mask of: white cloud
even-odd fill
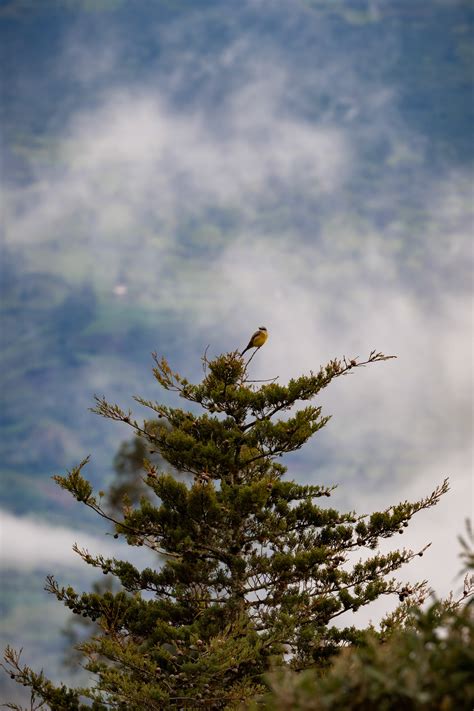
[[[260,237],[255,239],[243,239],[230,247],[215,267],[218,297],[214,309],[199,316],[199,324],[204,330],[217,321],[227,330],[227,344],[244,343],[248,330],[260,322],[270,329],[270,339],[253,364],[260,377],[279,375],[282,380],[318,366],[335,356],[365,356],[374,348],[397,356],[398,360],[370,367],[334,384],[322,396],[329,410],[345,418],[343,429],[348,439],[372,437],[386,443],[392,439],[401,448],[416,449],[414,464],[430,461],[450,449],[455,453],[470,451],[472,419],[471,412],[472,311],[469,292],[446,279],[440,281],[440,294],[419,293],[408,285],[394,260],[372,246],[367,261],[360,254],[352,263],[340,258],[337,248],[320,258],[317,246],[275,244],[270,238]],[[469,258],[468,233],[461,238],[451,234],[459,253]],[[404,467],[407,461],[405,455],[400,457]]]
[[[119,559],[123,556],[145,566],[145,561],[152,557],[139,552],[120,542],[106,537],[93,536],[82,531],[59,526],[53,526],[38,518],[27,516],[18,517],[3,509],[0,513],[0,566],[5,570],[12,569],[22,571],[40,571],[49,570],[57,572],[58,567],[78,570],[84,574],[91,571],[79,555],[72,551],[73,544],[77,543],[80,549],[86,549],[93,555],[101,554],[105,557],[114,557]]]
[[[99,215],[117,205],[128,206],[140,223],[146,222],[146,215],[137,211],[148,208],[148,215],[174,220],[183,209],[195,212],[210,200],[215,207],[221,203],[255,201],[272,188],[271,181],[279,181],[288,186],[309,184],[322,192],[338,190],[346,177],[350,147],[344,132],[328,122],[308,122],[289,112],[281,114],[281,98],[283,78],[277,80],[278,69],[274,68],[272,77],[256,77],[219,108],[219,123],[212,122],[207,107],[177,111],[164,94],[145,87],[124,87],[106,91],[96,105],[75,114],[59,139],[61,168],[49,171],[41,163],[32,195],[34,202],[28,206],[27,215],[11,215],[19,220],[13,239],[29,241],[33,235],[45,241],[46,235],[36,228],[70,217],[74,210],[86,210]],[[190,199],[196,200],[196,205],[186,204]]]

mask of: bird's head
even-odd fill
[[[267,328],[263,326],[260,326],[259,329],[261,331],[267,332]]]

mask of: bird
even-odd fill
[[[256,332],[252,335],[248,344],[246,348],[241,352],[241,358],[246,352],[246,351],[252,348],[256,348],[259,349],[266,341],[268,337],[268,332],[266,327],[260,326]]]

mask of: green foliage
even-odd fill
[[[205,376],[201,384],[192,384],[155,356],[154,376],[161,386],[190,403],[190,409],[174,408],[140,398],[136,401],[152,410],[153,418],[140,422],[129,412],[98,397],[95,411],[102,416],[128,424],[150,452],[150,459],[143,456],[140,485],[148,492],[110,508],[82,473],[86,460],[66,475],[54,477],[60,487],[113,524],[116,537],[122,536],[131,546],[145,546],[159,555],[156,568],[140,570],[127,561],[91,555],[87,550],[76,549],[86,563],[115,578],[120,589],[95,588],[92,592],[79,594],[71,587],[60,587],[51,575],[46,588],[76,615],[96,623],[96,634],[78,646],[96,680],[94,687],[72,690],[54,687],[48,680],[21,666],[11,649],[6,656],[15,679],[30,686],[53,709],[80,709],[81,699],[89,699],[97,709],[235,708],[262,693],[265,673],[276,665],[290,669],[325,668],[342,648],[368,642],[352,625],[335,628],[331,622],[370,603],[381,595],[397,595],[404,600],[417,600],[426,593],[424,583],[407,587],[388,576],[424,551],[397,550],[382,554],[377,549],[379,540],[402,532],[414,513],[435,505],[448,486],[446,481],[427,497],[415,503],[404,502],[368,516],[322,506],[320,500],[331,496],[332,486],[299,484],[282,479],[287,469],[276,460],[285,453],[297,450],[328,421],[319,407],[309,404],[332,380],[366,364],[388,359],[374,350],[363,364],[355,360],[333,360],[319,371],[290,381],[286,387],[275,382],[258,384],[248,379],[248,364],[236,353],[225,354],[210,362],[204,357]],[[135,468],[143,448],[122,452],[121,466]],[[355,550],[375,551],[351,564]]]
[[[385,644],[381,644],[377,635],[364,633],[357,648],[353,647],[340,654],[328,672],[322,675],[309,671],[299,674],[284,672],[274,673],[271,680],[272,692],[250,705],[250,709],[266,711],[364,711],[371,708],[380,711],[395,711],[402,709],[409,711],[471,711],[474,701],[474,605],[458,606],[452,609],[437,601],[424,612],[419,609],[413,609],[410,627],[403,629],[398,628]]]

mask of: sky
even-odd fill
[[[341,41],[339,24],[318,14],[317,3],[247,1],[224,17],[218,2],[212,10],[183,12],[165,22],[152,15],[146,35],[156,37],[159,52],[140,55],[137,25],[132,25],[131,40],[124,39],[124,20],[112,15],[96,34],[87,35],[88,22],[76,18],[64,24],[48,60],[48,73],[38,84],[19,67],[16,90],[44,112],[40,130],[11,138],[12,154],[27,153],[28,179],[19,181],[7,172],[3,193],[5,249],[19,261],[22,280],[40,272],[74,286],[91,282],[103,299],[113,298],[156,321],[154,349],[170,357],[187,378],[201,378],[201,354],[209,343],[211,355],[244,346],[256,326],[267,325],[270,339],[251,364],[255,377],[287,379],[315,369],[334,357],[366,357],[374,349],[398,358],[367,367],[333,383],[320,400],[331,421],[306,448],[288,459],[289,475],[306,482],[338,484],[334,505],[367,513],[402,501],[420,499],[449,476],[451,490],[434,509],[419,514],[404,535],[403,545],[417,549],[431,540],[432,548],[403,575],[409,580],[427,579],[440,596],[460,587],[457,536],[473,511],[472,452],[472,161],[456,152],[455,128],[446,127],[441,140],[436,132],[438,104],[431,106],[433,130],[414,120],[406,101],[411,72],[403,64],[411,23],[424,22],[429,30],[419,47],[420,59],[436,53],[432,18],[444,11],[442,2],[429,2],[430,12],[414,11],[405,30],[388,22],[385,2],[343,4],[349,11],[364,5],[370,44],[359,38],[357,24],[347,24],[347,42]],[[104,536],[50,523],[48,513],[32,508],[19,514],[2,508],[1,566],[7,571],[76,570],[83,563],[69,550],[74,542],[104,549]],[[158,396],[150,376],[151,362],[144,369],[124,352],[112,362],[91,358],[78,370],[71,401],[82,433],[74,439],[74,455],[86,455],[91,431],[98,427],[85,402],[84,393],[101,392],[128,408],[133,394]],[[440,71],[435,93],[441,106],[449,98],[450,80]],[[466,112],[472,98],[470,87],[464,93]],[[450,71],[463,73],[462,61]],[[65,397],[59,387],[52,400]]]

